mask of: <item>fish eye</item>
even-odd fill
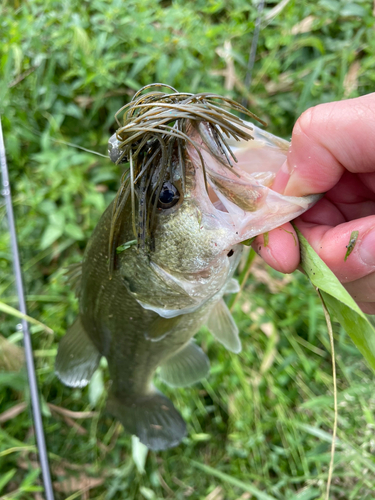
[[[167,181],[163,185],[160,192],[157,207],[163,209],[167,209],[173,207],[178,201],[180,197],[180,194],[178,190],[171,182]]]

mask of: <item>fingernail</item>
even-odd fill
[[[373,228],[372,231],[368,232],[362,240],[360,244],[359,251],[359,255],[362,261],[367,265],[371,266],[375,266],[375,228]]]
[[[283,193],[287,185],[290,178],[290,176],[287,161],[285,161],[278,172],[277,173],[274,181],[271,189],[279,193]]]

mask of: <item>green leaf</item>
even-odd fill
[[[49,225],[46,229],[41,239],[41,241],[39,247],[42,251],[48,247],[58,239],[63,234],[64,228],[65,227],[59,226]]]
[[[16,74],[18,75],[21,73],[22,67],[23,54],[20,45],[13,44],[11,48],[13,52],[14,66]]]
[[[49,407],[44,397],[42,395],[40,399],[40,400],[42,415],[45,417],[51,417],[51,412]]]
[[[141,485],[140,490],[139,490],[143,497],[147,499],[148,500],[152,500],[156,499],[155,493],[151,489]]]
[[[332,443],[332,435],[329,433],[317,427],[307,424],[293,420],[293,425],[298,428],[305,431],[306,432],[311,435],[316,437],[321,440],[330,444]],[[336,442],[337,446],[341,446],[342,444],[341,440],[338,438],[336,438]]]
[[[94,372],[89,385],[89,398],[90,404],[94,407],[96,406],[104,391],[104,386],[102,370],[100,369],[99,369]]]
[[[84,239],[84,234],[81,228],[76,224],[71,223],[67,223],[65,226],[65,234],[70,237],[76,240],[80,240]]]
[[[35,486],[32,486],[32,483],[39,477],[40,473],[40,469],[38,467],[37,469],[31,470],[23,480],[21,485],[20,486],[20,490],[26,492],[31,491],[35,491]],[[37,487],[36,491],[41,491],[41,487]]]
[[[324,45],[321,40],[317,37],[313,36],[307,36],[309,37],[304,37],[300,38],[295,41],[295,49],[298,49],[302,47],[313,47],[317,49],[321,54],[325,54],[325,49]]]
[[[124,83],[126,85],[132,89],[138,91],[140,87],[140,84],[136,81],[130,78],[125,78]]]
[[[87,55],[89,53],[90,49],[90,41],[87,32],[80,26],[74,26],[73,28],[74,40],[74,44],[76,48],[82,50],[83,53]]]
[[[27,384],[27,378],[26,371],[21,370],[23,371],[19,372],[0,372],[0,388],[2,389],[8,387],[20,392],[24,391]]]
[[[11,470],[4,474],[3,477],[0,478],[0,493],[3,489],[8,483],[12,478],[16,472],[16,469],[11,469]]]
[[[136,59],[132,68],[132,69],[129,74],[128,78],[133,79],[149,64],[153,57],[152,55],[146,55]]]
[[[121,245],[116,248],[116,253],[118,254],[128,249],[132,246],[133,246],[137,244],[137,240],[131,240]]]
[[[375,371],[375,331],[365,315],[329,268],[321,259],[298,230],[296,230],[299,239],[301,250],[301,262],[303,269],[309,278],[312,284],[320,290],[327,307],[332,315],[334,315],[350,336],[354,343],[365,358],[371,368]]]
[[[312,487],[309,488],[298,493],[290,498],[290,500],[308,500],[317,499],[320,495],[320,490],[316,488]]]
[[[365,17],[367,13],[366,9],[363,7],[355,3],[350,3],[346,5],[341,9],[340,14],[343,17],[353,17],[351,16],[360,17]]]
[[[241,242],[241,244],[245,245],[246,246],[251,246],[251,245],[255,239],[257,237],[254,237],[250,238]]]

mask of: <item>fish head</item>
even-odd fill
[[[262,130],[249,122],[245,122],[227,112],[222,122],[213,124],[210,120],[191,119],[192,109],[188,108],[184,94],[184,101],[177,104],[180,115],[167,115],[175,111],[170,97],[160,105],[160,110],[144,113],[144,122],[130,114],[125,126],[116,132],[109,142],[109,153],[112,161],[119,163],[125,156],[130,162],[130,179],[134,189],[132,201],[127,203],[133,218],[133,233],[139,244],[118,256],[119,266],[129,290],[144,308],[153,310],[162,316],[169,317],[192,312],[214,297],[223,293],[239,261],[243,242],[257,235],[271,230],[296,217],[309,208],[318,199],[313,197],[286,197],[272,190],[272,184],[276,173],[286,159],[289,143]],[[156,138],[152,134],[162,123],[166,130],[165,122],[175,120],[167,133]],[[143,156],[136,170],[132,170],[132,154],[140,156],[143,146]],[[200,117],[211,101],[199,101],[200,107],[193,110]],[[152,232],[151,245],[144,245],[147,226]],[[137,141],[130,149],[129,130]],[[128,210],[123,213],[129,228],[131,217]],[[140,133],[141,124],[148,135],[142,140]],[[188,112],[189,118],[178,124],[177,116],[185,117]],[[134,108],[147,106],[143,98]],[[216,113],[216,107],[210,106],[210,114]]]
[[[172,159],[161,183],[159,173],[160,165],[155,165],[149,189],[153,197],[157,196],[152,234],[152,244],[146,247],[140,245],[132,247],[117,255],[117,266],[129,291],[144,308],[153,310],[163,317],[171,317],[192,312],[218,294],[223,294],[226,285],[237,267],[242,251],[242,245],[233,242],[232,226],[225,223],[210,197],[211,192],[206,189],[204,169],[201,161],[195,161],[187,148],[184,152],[184,175],[182,179],[180,160],[176,150],[171,153]],[[128,201],[127,208],[124,212],[126,223],[126,234],[130,234],[131,227],[130,201]],[[135,184],[135,199],[140,200],[142,196],[142,184]],[[118,152],[113,152],[113,159],[118,158]],[[116,144],[113,136],[110,144]],[[158,179],[161,185],[157,188]]]

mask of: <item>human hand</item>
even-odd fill
[[[335,274],[365,313],[375,314],[375,92],[359,98],[319,105],[304,112],[294,126],[291,144],[286,161],[277,175],[272,189],[286,195],[297,196],[319,193],[325,193],[324,197],[313,207],[293,222],[317,253]],[[258,236],[252,245],[270,266],[281,272],[290,273],[296,269],[300,260],[298,243],[293,226],[289,223],[270,232],[267,245],[265,247],[263,235]],[[359,231],[358,238],[351,254],[344,260],[352,231]]]

